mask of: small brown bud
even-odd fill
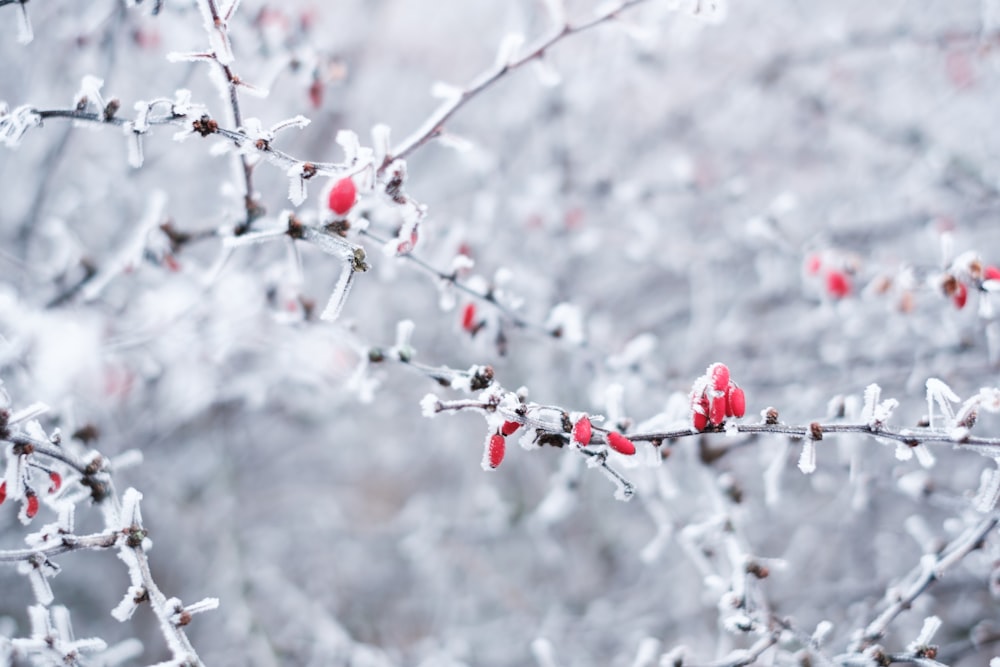
[[[779,414],[776,408],[772,407],[768,407],[765,412],[765,423],[769,425],[774,425],[778,424],[779,418]]]
[[[815,441],[819,441],[823,439],[823,431],[821,425],[817,422],[812,422],[809,427],[810,431],[810,438]]]

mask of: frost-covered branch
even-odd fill
[[[960,535],[954,539],[939,553],[924,556],[920,564],[902,580],[907,583],[894,586],[886,596],[890,603],[886,609],[860,632],[852,647],[852,652],[860,652],[884,636],[890,624],[902,613],[911,608],[914,601],[935,582],[942,578],[946,572],[973,551],[982,548],[984,540],[1000,521],[997,516],[988,516],[968,528]]]

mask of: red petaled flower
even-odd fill
[[[336,182],[330,191],[328,198],[328,206],[336,215],[345,215],[354,205],[356,198],[356,186],[352,178],[346,177]]]
[[[476,323],[476,307],[474,303],[469,303],[463,308],[461,325],[463,330],[470,332],[474,330]]]
[[[513,421],[505,421],[500,428],[500,434],[505,437],[510,436],[520,428],[520,423]]]
[[[607,436],[608,445],[614,450],[624,455],[634,455],[636,450],[635,444],[625,436],[616,432],[609,432]]]
[[[51,483],[49,490],[49,494],[56,493],[61,487],[62,482],[61,475],[55,472],[49,472],[49,476]]]
[[[588,446],[592,437],[592,426],[588,416],[584,415],[574,424],[572,432],[572,440],[580,446]]]
[[[37,495],[29,491],[26,496],[26,505],[25,514],[29,520],[37,515],[39,508],[39,501]]]
[[[961,309],[966,305],[968,294],[968,290],[964,283],[958,282],[953,295],[952,296],[952,300],[956,308]]]
[[[483,464],[484,469],[495,469],[501,464],[504,458],[506,446],[505,439],[501,434],[493,434],[488,440],[485,454]]]

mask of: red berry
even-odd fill
[[[353,206],[355,202],[357,193],[355,184],[352,178],[346,177],[336,182],[330,191],[328,198],[328,206],[336,215],[345,215]]]
[[[984,269],[983,276],[984,280],[1000,280],[1000,268],[993,266],[988,266]]]
[[[728,388],[730,380],[730,372],[727,366],[723,363],[715,362],[707,370],[707,374],[711,381],[713,388],[718,391],[723,392]]]
[[[843,298],[847,296],[851,293],[851,284],[849,279],[844,272],[833,270],[827,273],[826,280],[826,287],[828,294],[837,299]]]
[[[483,464],[484,469],[495,469],[501,464],[504,458],[506,445],[504,436],[498,434],[493,434],[488,440],[485,454]]]
[[[0,505],[5,501],[7,493],[6,486],[6,481],[0,483]]]
[[[505,421],[500,428],[500,432],[502,436],[506,437],[511,435],[515,432],[520,428],[520,423],[513,421]]]
[[[745,392],[738,386],[732,383],[727,395],[727,403],[733,415],[737,417],[741,417],[745,416],[746,406]]]
[[[692,420],[694,428],[698,431],[704,431],[708,425],[709,402],[703,391],[700,394],[694,391],[691,396]]]
[[[581,446],[588,446],[592,437],[592,427],[591,422],[585,414],[574,425],[572,433],[572,440]]]
[[[726,413],[726,396],[724,393],[720,393],[711,399],[709,410],[709,420],[714,425],[720,425],[725,421]]]
[[[470,332],[474,330],[476,323],[476,307],[474,303],[468,303],[463,310],[461,325],[463,330]]]
[[[608,445],[614,450],[624,455],[634,455],[636,451],[636,448],[633,442],[625,436],[616,432],[609,432],[607,436]]]
[[[58,473],[54,472],[50,472],[49,476],[51,483],[51,485],[49,489],[49,493],[56,493],[61,487],[62,481],[61,477]]]
[[[968,295],[968,291],[964,283],[958,282],[952,297],[953,302],[956,308],[961,309],[966,305]]]
[[[37,495],[29,492],[26,496],[26,507],[25,514],[29,520],[30,519],[34,518],[37,514],[39,507],[39,501]]]
[[[808,274],[815,275],[819,273],[822,266],[822,261],[820,255],[817,253],[812,253],[805,258],[805,269]]]

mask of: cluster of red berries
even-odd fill
[[[726,365],[718,362],[709,366],[704,374],[696,380],[690,395],[693,427],[698,431],[704,431],[710,427],[721,426],[727,417],[743,417],[746,410],[746,401],[744,392],[730,377],[730,371]]]
[[[835,299],[842,299],[850,295],[853,289],[849,274],[839,268],[827,266],[825,272],[825,289],[827,294]],[[818,276],[824,270],[823,260],[819,254],[815,253],[808,255],[805,261],[805,269],[808,274]]]
[[[496,432],[489,435],[486,439],[482,463],[482,467],[487,470],[495,469],[501,464],[505,456],[506,448],[506,438],[514,434],[522,425],[515,421],[505,421]],[[584,415],[575,422],[571,431],[571,442],[580,447],[585,447],[591,444],[593,436],[593,428],[589,417]],[[636,454],[636,446],[631,440],[621,433],[612,431],[607,433],[606,442],[609,448],[623,455],[630,456]]]
[[[28,519],[32,519],[37,515],[39,508],[39,500],[37,494],[31,489],[26,489],[25,494],[25,515]],[[50,494],[56,493],[61,487],[62,483],[62,479],[60,474],[53,471],[48,471],[48,475],[51,484],[48,490]],[[3,504],[7,496],[7,491],[6,480],[0,483],[0,504]]]

